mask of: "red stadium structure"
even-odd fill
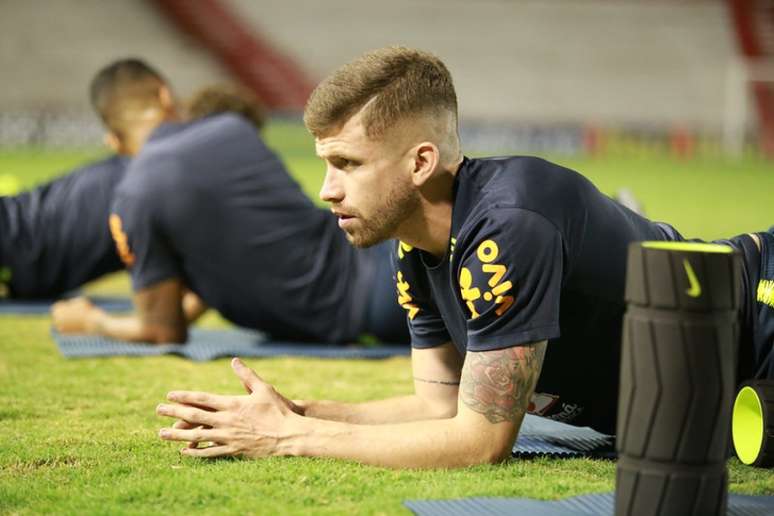
[[[302,108],[313,87],[312,83],[291,59],[281,54],[256,32],[241,22],[235,14],[220,0],[198,0],[194,2],[183,0],[153,0],[156,6],[180,28],[206,47],[223,63],[228,70],[246,86],[254,91],[271,111],[296,111]]]
[[[774,58],[774,0],[728,0],[731,15],[736,32],[739,51],[751,67],[765,63],[771,63]],[[763,152],[770,157],[774,157],[774,79],[760,80],[752,73],[750,84],[754,98],[755,106],[759,121],[760,147]]]

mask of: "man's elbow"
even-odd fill
[[[507,443],[500,443],[488,446],[483,455],[481,463],[484,464],[498,464],[508,459],[512,456],[512,451],[513,445],[509,442]]]
[[[509,441],[507,442],[493,439],[483,445],[479,455],[479,464],[498,464],[510,458],[513,450],[513,443]]]
[[[502,462],[511,457],[512,453],[514,438],[510,432],[491,431],[493,432],[483,432],[478,435],[473,446],[474,449],[473,454],[475,464],[497,464]]]
[[[454,418],[457,414],[458,409],[455,401],[450,403],[437,403],[430,405],[429,410],[431,416],[435,419],[449,419]]]

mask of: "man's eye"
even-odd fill
[[[336,161],[335,166],[340,169],[350,169],[355,168],[358,164],[358,163],[352,160],[341,158]]]

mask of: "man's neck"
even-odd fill
[[[422,188],[420,205],[414,213],[399,227],[397,238],[406,243],[424,251],[439,259],[444,257],[449,247],[450,242],[452,218],[454,200],[453,192],[455,177],[461,162],[455,164],[451,169],[437,176],[432,183]]]
[[[156,119],[158,120],[148,121],[137,125],[128,138],[126,144],[126,154],[133,155],[138,154],[149,138],[152,133],[162,124],[173,121],[172,119]]]

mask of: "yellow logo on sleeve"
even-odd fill
[[[758,302],[762,303],[774,308],[774,280],[760,280],[757,289],[757,296],[756,298]]]
[[[398,271],[397,276],[397,281],[398,303],[401,307],[407,310],[409,319],[413,320],[419,311],[418,307],[412,303],[413,298],[409,292],[410,286],[408,282],[404,280],[403,272]]]
[[[131,251],[128,242],[128,238],[122,227],[122,219],[116,214],[111,214],[109,220],[109,225],[112,236],[115,242],[118,254],[120,258],[127,267],[132,267],[135,262],[135,256]]]
[[[481,297],[480,289],[472,287],[472,283],[473,279],[472,274],[468,268],[462,266],[460,273],[459,283],[462,297],[471,313],[471,318],[476,319],[479,315],[475,307],[474,301]]]
[[[495,314],[499,317],[513,305],[514,299],[512,295],[505,295],[513,290],[513,284],[510,280],[502,281],[509,270],[506,266],[495,262],[499,255],[499,247],[495,241],[489,239],[482,242],[477,249],[476,256],[482,264],[481,268],[484,273],[491,274],[486,284],[489,288],[482,293],[480,288],[473,286],[473,273],[466,267],[461,267],[459,281],[461,296],[471,313],[471,318],[475,319],[480,315],[475,306],[475,301],[481,298],[487,302],[492,302],[496,305]]]

